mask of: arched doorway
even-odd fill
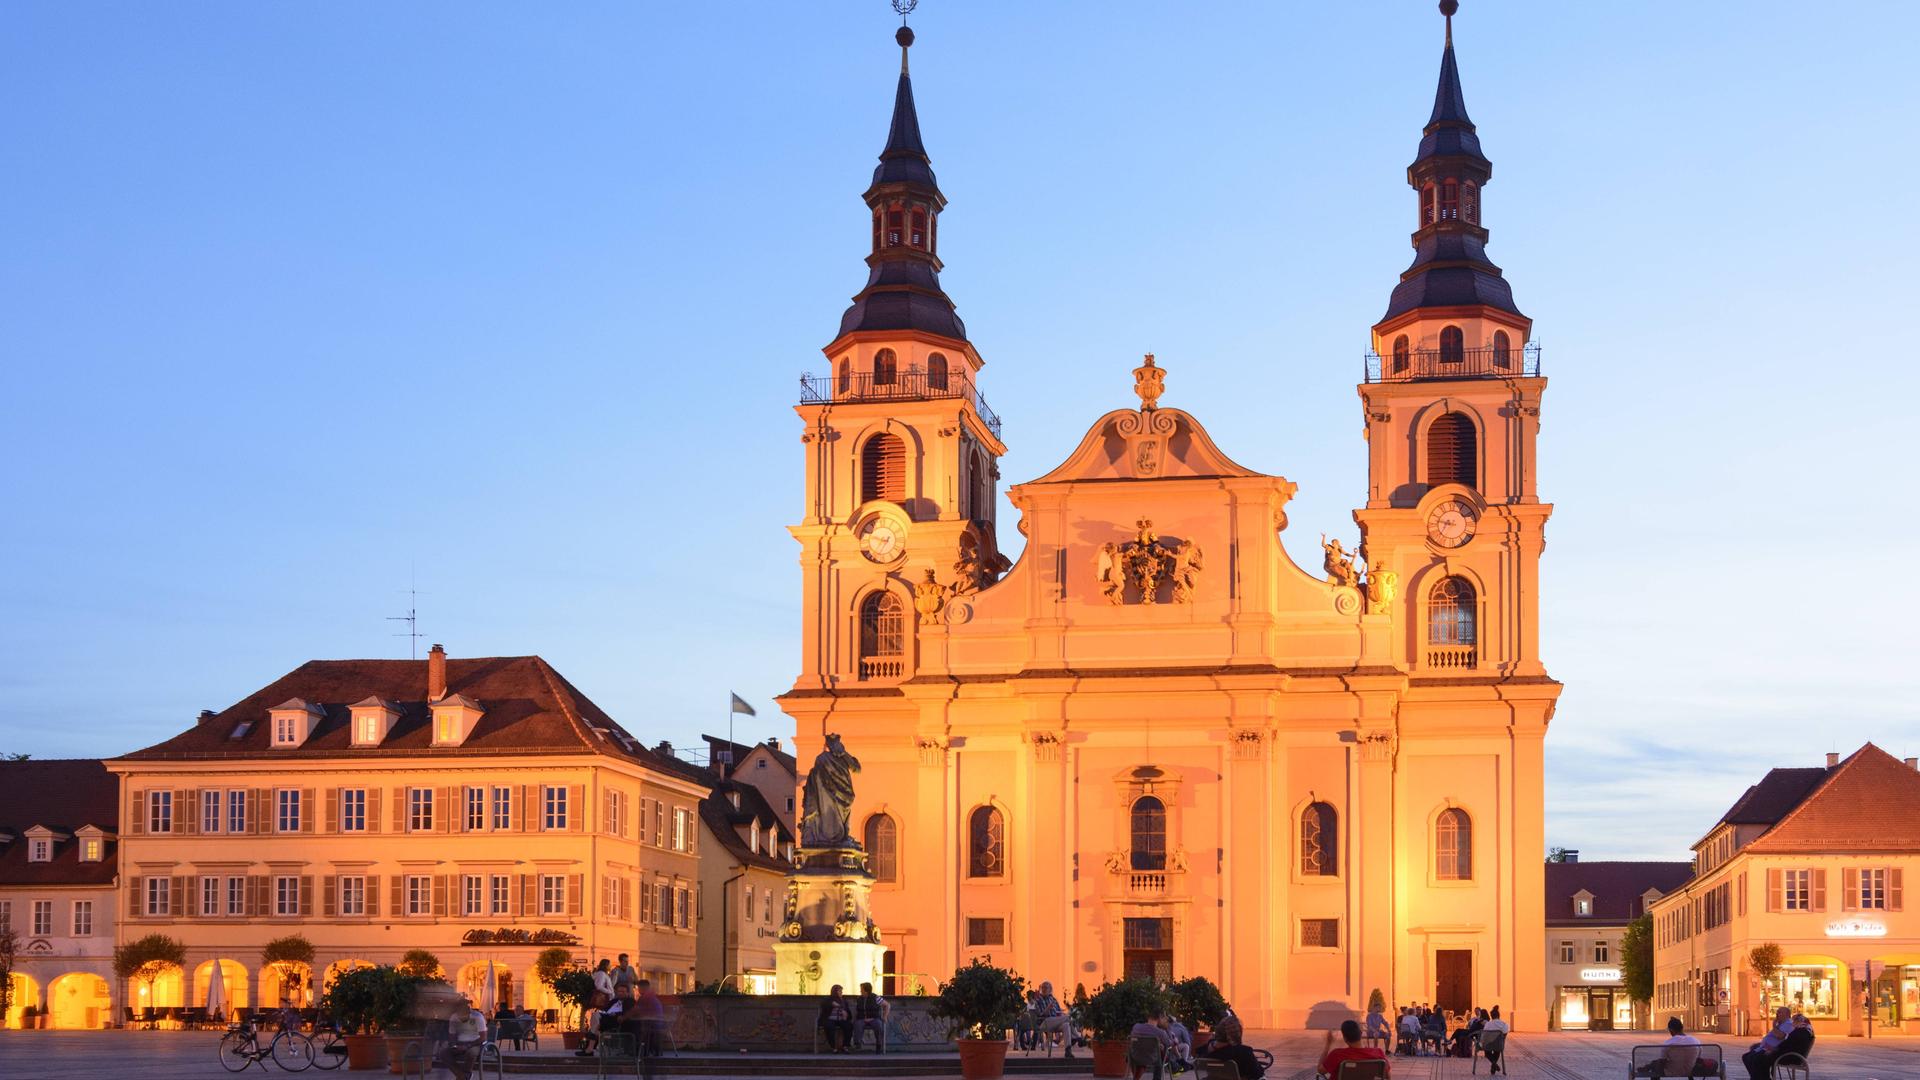
[[[30,1007],[38,1009],[40,1002],[39,984],[30,977],[17,971],[10,975],[11,991],[10,1003],[4,1017],[4,1027],[17,1029],[24,1026],[24,1010]]]
[[[321,980],[321,985],[323,992],[330,987],[335,979],[346,972],[376,966],[371,962],[366,960],[354,958],[348,958],[335,961],[325,967]]]
[[[314,1004],[312,967],[304,963],[294,962],[281,962],[263,966],[260,975],[260,1008],[306,1008]]]
[[[49,1029],[96,1030],[106,1026],[111,1017],[111,988],[105,979],[94,973],[75,972],[65,974],[53,980],[48,986]]]
[[[194,971],[193,1002],[203,1007],[208,1004],[213,970],[216,964],[220,966],[222,982],[222,1011],[229,1016],[235,1008],[251,1007],[249,972],[245,965],[235,959],[222,958],[201,963]]]
[[[493,963],[494,981],[494,994],[490,1002],[486,994],[486,981],[488,961],[483,960],[467,963],[459,969],[454,981],[455,986],[463,993],[469,996],[475,1006],[484,1008],[490,1004],[496,1010],[503,1005],[514,1006],[514,978],[510,968],[506,963],[496,959]]]
[[[175,966],[168,968],[149,983],[142,979],[129,979],[129,1005],[138,1015],[142,1009],[184,1006],[185,983],[184,974],[181,968]]]

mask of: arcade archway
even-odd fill
[[[72,972],[56,977],[48,986],[49,1029],[96,1030],[107,1026],[112,1017],[111,988],[107,981],[96,973]]]

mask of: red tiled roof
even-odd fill
[[[1759,783],[1748,788],[1720,820],[1720,824],[1774,824],[1804,800],[1827,776],[1829,770],[1823,767],[1772,768]]]
[[[1825,775],[1825,780],[1779,819],[1774,826],[1744,848],[1754,853],[1817,852],[1822,853],[1920,851],[1920,773],[1870,742]]]
[[[13,841],[0,846],[0,885],[104,885],[113,883],[117,868],[118,781],[98,760],[28,760],[0,762],[0,829],[13,835]],[[69,836],[55,844],[51,862],[30,863],[26,829],[41,825]],[[77,831],[90,824],[106,832],[102,861],[81,862]]]
[[[761,821],[763,840],[779,847],[793,840],[777,814],[756,787],[748,783],[728,780],[719,782],[713,792],[699,804],[702,819],[734,859],[744,864],[785,872],[792,871],[792,865],[776,856],[750,850],[746,842],[740,838],[736,828],[755,820]],[[737,811],[728,796],[738,792],[742,806]]]
[[[1648,889],[1657,889],[1664,895],[1683,885],[1694,874],[1691,862],[1596,862],[1547,863],[1547,926],[1618,925],[1638,918],[1644,909],[1639,901]],[[1573,896],[1583,889],[1593,895],[1593,915],[1584,917],[1573,914]]]
[[[762,744],[740,744],[714,735],[706,734],[701,737],[709,744],[710,768],[716,767],[719,751],[731,749],[733,753],[733,760],[736,766],[742,764],[755,749],[766,749],[772,758],[797,778],[797,760],[793,755],[781,749],[776,745]]]
[[[447,659],[447,693],[475,700],[485,711],[464,743],[456,747],[433,747],[425,660],[312,660],[225,710],[164,741],[113,760],[132,761],[273,758],[279,759],[376,757],[401,753],[417,756],[596,753],[637,762],[708,786],[712,782],[701,768],[647,748],[538,656]],[[296,749],[272,748],[268,710],[295,698],[314,704],[324,715],[303,745]],[[351,746],[351,705],[371,696],[384,699],[399,712],[397,720],[380,746],[361,748]]]

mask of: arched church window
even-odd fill
[[[1449,807],[1437,817],[1435,829],[1435,875],[1438,880],[1463,881],[1472,879],[1472,826],[1470,817],[1463,809]]]
[[[1435,219],[1435,193],[1433,185],[1426,185],[1421,189],[1420,226],[1431,225]]]
[[[897,376],[897,358],[892,349],[881,349],[875,355],[873,363],[873,385],[878,386],[895,384]]]
[[[852,383],[852,377],[850,360],[843,358],[839,363],[837,371],[837,393],[844,396],[850,391]]]
[[[992,489],[992,476],[984,456],[976,449],[972,455],[971,465],[972,483],[972,501],[971,516],[974,520],[985,521],[990,520],[993,496]]]
[[[1136,799],[1132,805],[1130,819],[1131,868],[1136,871],[1163,871],[1167,862],[1166,840],[1166,813],[1164,805],[1158,797],[1147,795]]]
[[[879,590],[867,596],[860,606],[859,651],[862,678],[897,678],[903,674],[906,642],[905,604],[894,592]]]
[[[904,218],[904,211],[898,204],[888,208],[886,212],[886,222],[885,243],[887,247],[900,246],[902,241]]]
[[[1464,333],[1458,326],[1447,326],[1442,329],[1440,336],[1440,363],[1460,363],[1464,361]]]
[[[1445,668],[1470,668],[1476,665],[1477,635],[1477,596],[1472,584],[1463,578],[1455,576],[1442,579],[1433,586],[1428,597],[1428,654],[1430,666]]]
[[[1453,482],[1474,487],[1477,477],[1477,459],[1476,430],[1470,418],[1459,412],[1448,412],[1434,421],[1426,435],[1426,482],[1430,487]]]
[[[1306,876],[1336,876],[1338,872],[1338,850],[1337,813],[1329,803],[1315,802],[1304,809],[1301,818],[1301,875]]]
[[[968,819],[969,878],[995,878],[1005,876],[1005,822],[1000,810],[992,806],[982,806],[975,809]]]
[[[1405,373],[1410,367],[1410,344],[1407,335],[1401,335],[1395,338],[1392,347],[1392,372],[1397,373]]]
[[[1444,220],[1456,220],[1459,215],[1459,191],[1457,182],[1450,179],[1441,183],[1439,201],[1439,219]]]
[[[948,362],[945,356],[939,353],[933,353],[928,356],[927,379],[929,390],[944,391],[948,389]]]
[[[927,244],[926,238],[927,228],[927,213],[925,207],[915,206],[910,215],[911,226],[910,237],[910,245],[916,248],[926,249]]]
[[[1496,368],[1506,369],[1511,366],[1511,339],[1505,330],[1499,330],[1493,334],[1493,363]]]
[[[899,502],[904,500],[906,452],[904,441],[891,433],[879,433],[866,440],[862,452],[862,502],[878,499]]]
[[[890,883],[898,881],[897,846],[897,825],[893,818],[885,813],[877,813],[868,818],[864,831],[864,842],[869,858],[869,868],[876,881]]]

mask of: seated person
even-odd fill
[[[479,1057],[480,1048],[487,1038],[488,1032],[487,1020],[484,1013],[473,1006],[469,997],[462,995],[456,999],[448,1021],[448,1046],[446,1052],[447,1066],[458,1080],[468,1080]]]
[[[1058,1035],[1065,1044],[1065,1056],[1072,1057],[1072,1041],[1068,1036],[1068,1015],[1055,995],[1050,981],[1043,981],[1028,1005],[1039,1041]]]
[[[1196,1050],[1196,1056],[1233,1063],[1241,1080],[1263,1080],[1265,1069],[1251,1048],[1243,1043],[1243,1027],[1239,1018],[1230,1016],[1221,1020],[1214,1028],[1210,1040]]]
[[[1814,1033],[1808,1020],[1804,1015],[1795,1013],[1791,1015],[1789,1032],[1770,1050],[1754,1049],[1743,1055],[1742,1062],[1746,1067],[1750,1078],[1757,1080],[1769,1080],[1773,1067],[1781,1057],[1787,1054],[1796,1054],[1805,1059],[1809,1059],[1814,1040]]]
[[[1398,1025],[1400,1038],[1398,1051],[1405,1056],[1413,1056],[1417,1054],[1420,1029],[1419,1017],[1411,1006],[1401,1009]]]
[[[1443,1011],[1437,1008],[1429,1011],[1422,1017],[1421,1041],[1429,1046],[1435,1054],[1441,1053],[1446,1034],[1446,1023]]]
[[[888,1019],[891,1007],[888,1001],[875,993],[871,983],[863,982],[860,987],[860,993],[854,1004],[855,1020],[853,1035],[854,1046],[858,1047],[864,1044],[865,1033],[870,1030],[874,1033],[876,1055],[885,1052]]]
[[[1503,1063],[1504,1053],[1504,1042],[1511,1029],[1509,1024],[1501,1018],[1499,1006],[1494,1006],[1488,1014],[1487,1018],[1480,1028],[1482,1051],[1490,1066],[1490,1074],[1506,1074]]]
[[[1317,1066],[1318,1076],[1335,1079],[1342,1063],[1348,1061],[1378,1061],[1387,1062],[1387,1055],[1380,1048],[1361,1046],[1363,1035],[1360,1023],[1350,1019],[1342,1022],[1339,1033],[1345,1045],[1338,1048],[1333,1047],[1334,1032],[1330,1031],[1326,1033],[1322,1056]],[[1388,1075],[1392,1067],[1388,1062]]]
[[[589,1020],[589,1030],[582,1048],[591,1054],[597,1049],[602,1035],[631,1031],[629,1024],[633,1019],[634,1000],[630,984],[616,988],[612,1001],[604,1008],[594,1012]]]
[[[1472,1052],[1473,1036],[1480,1032],[1484,1026],[1487,1015],[1486,1010],[1482,1009],[1474,1012],[1466,1025],[1458,1029],[1450,1036],[1451,1056],[1458,1057],[1470,1057]]]
[[[1136,1023],[1129,1033],[1129,1041],[1145,1038],[1156,1040],[1159,1045],[1159,1058],[1153,1064],[1153,1080],[1160,1080],[1163,1074],[1162,1065],[1168,1055],[1172,1042],[1168,1018],[1163,1009],[1154,1008],[1145,1021]],[[1133,1051],[1130,1044],[1129,1051],[1133,1080],[1139,1080],[1145,1068],[1143,1063],[1133,1059]]]
[[[825,1036],[830,1053],[851,1053],[850,1045],[854,1029],[854,1021],[851,1003],[844,997],[843,986],[834,983],[827,998],[822,1001],[819,1012],[818,1025]]]
[[[1660,1044],[1665,1048],[1660,1056],[1640,1067],[1635,1074],[1656,1079],[1665,1077],[1689,1077],[1700,1057],[1702,1043],[1698,1038],[1686,1032],[1684,1025],[1678,1016],[1670,1018],[1667,1024],[1669,1038]]]
[[[1365,1036],[1370,1039],[1377,1038],[1390,1038],[1393,1030],[1384,1015],[1382,1008],[1370,1008],[1365,1019]]]

